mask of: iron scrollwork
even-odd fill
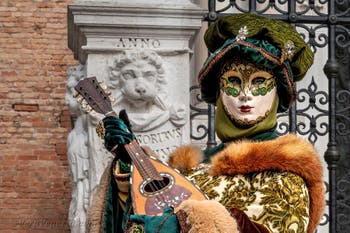
[[[317,52],[317,48],[323,48],[327,46],[329,42],[329,39],[327,34],[321,32],[322,29],[326,29],[327,27],[328,26],[323,24],[314,26],[315,27],[304,25],[306,24],[295,24],[296,28],[299,30],[300,34],[304,40],[306,40],[312,49],[315,54]]]
[[[204,124],[203,121],[198,121],[199,116],[200,117],[207,117],[208,113],[208,109],[204,108],[201,108],[197,106],[193,102],[198,103],[200,103],[204,101],[201,99],[198,86],[192,86],[190,89],[190,93],[192,97],[195,97],[194,102],[193,100],[190,106],[191,112],[190,116],[191,120],[191,138],[194,140],[199,141],[205,139],[208,135],[208,128],[207,124]],[[196,125],[195,122],[199,122]]]
[[[312,77],[312,80],[308,87],[298,90],[298,94],[297,99],[298,103],[305,103],[308,99],[308,105],[301,109],[297,109],[297,115],[303,117],[305,122],[301,121],[302,122],[297,122],[297,132],[301,135],[308,135],[308,139],[311,143],[315,144],[319,136],[323,136],[327,135],[328,131],[328,123],[326,122],[328,115],[328,111],[319,106],[326,106],[329,102],[328,98],[328,94],[324,91],[319,91],[316,82],[314,81],[314,77]],[[309,114],[310,110],[316,111],[312,114]]]
[[[349,115],[350,109],[350,91],[346,90],[341,90],[337,92],[337,105],[338,103],[340,108],[339,108],[337,112],[337,120],[336,129],[337,135],[342,136],[349,136],[350,134],[350,119]]]

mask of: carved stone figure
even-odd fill
[[[167,102],[167,93],[165,89],[166,81],[162,59],[154,51],[148,50],[126,50],[114,58],[110,68],[110,77],[109,86],[113,94],[116,98],[116,102],[114,103],[115,109],[125,109],[129,115],[134,131],[139,132],[144,132],[152,130],[162,125],[170,120],[176,126],[180,126],[186,124],[186,113],[184,105],[175,106]]]
[[[73,95],[74,91],[74,87],[83,76],[83,66],[80,65],[75,67],[71,67],[68,71],[69,75],[67,85],[67,92],[65,101],[71,111],[71,115],[76,119],[74,127],[68,136],[67,145],[68,150],[67,153],[70,169],[71,179],[73,183],[72,196],[69,211],[69,223],[71,228],[71,232],[76,233],[85,232],[86,212],[89,205],[90,194],[89,173],[89,156],[87,146],[87,135],[85,123],[86,121],[86,116],[81,111],[79,105]]]

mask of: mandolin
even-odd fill
[[[132,203],[135,214],[160,215],[166,207],[173,206],[176,212],[178,206],[185,200],[189,199],[202,200],[207,199],[206,195],[201,192],[199,188],[184,176],[177,171],[158,159],[149,155],[139,144],[135,139],[128,144],[124,145],[132,161],[131,187]],[[95,77],[91,77],[79,81],[75,88],[78,94],[82,97],[79,102],[85,107],[89,106],[89,110],[93,110],[106,116],[118,116],[113,110],[109,96],[101,86]]]

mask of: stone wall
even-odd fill
[[[64,101],[66,91],[67,67],[77,64],[67,46],[67,4],[72,1],[66,0],[19,0],[15,1],[5,0],[0,2],[0,232],[69,232],[67,216],[71,194],[71,186],[66,151],[66,143],[67,135],[71,128],[71,121],[69,113]]]

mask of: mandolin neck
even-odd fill
[[[144,180],[148,179],[155,180],[162,180],[162,178],[156,169],[153,165],[150,160],[150,157],[137,142],[135,138],[133,141],[128,144],[124,145],[125,148],[131,158],[133,162],[133,165],[137,168]]]
[[[133,161],[133,165],[137,168],[141,175],[144,180],[148,179],[157,180],[162,180],[162,178],[152,163],[151,163],[149,155],[145,152],[136,140],[135,138],[134,140],[124,146],[132,161]],[[110,116],[118,117],[118,116],[114,111],[104,115],[107,117]]]

